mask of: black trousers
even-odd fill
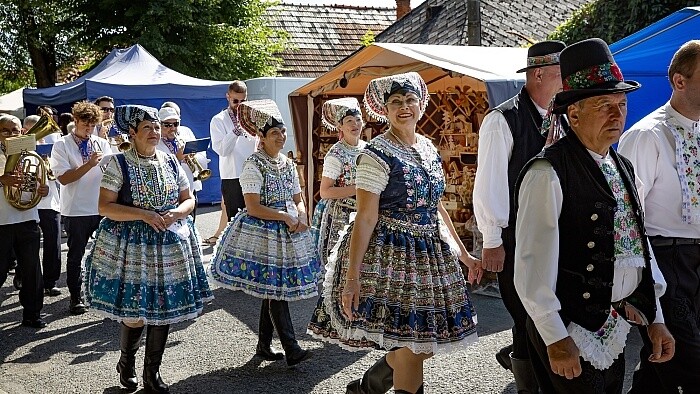
[[[666,293],[659,299],[664,317],[665,323],[675,340],[675,355],[670,361],[663,363],[652,363],[647,360],[651,352],[651,343],[644,327],[640,331],[644,344],[640,352],[640,365],[633,378],[633,385],[630,393],[678,393],[680,387],[684,393],[697,392],[700,387],[700,245],[680,245],[656,246],[652,239],[652,247],[659,267],[667,283]]]
[[[0,285],[6,280],[9,269],[11,253],[13,249],[17,260],[17,271],[22,277],[22,287],[19,293],[19,299],[22,306],[24,319],[36,319],[40,317],[40,312],[43,306],[44,288],[39,255],[40,241],[39,227],[34,220],[14,224],[0,225],[0,272]]]
[[[195,201],[195,205],[191,213],[189,214],[192,216],[193,222],[194,223],[196,219],[196,214],[198,202],[197,193],[196,191],[192,190],[192,193],[194,197]]]
[[[43,265],[43,282],[44,288],[49,289],[54,287],[59,279],[61,271],[61,245],[60,222],[60,213],[50,209],[38,209],[40,219],[39,226],[42,232],[43,244],[42,267]]]
[[[86,247],[90,237],[97,228],[102,217],[98,215],[92,215],[90,216],[63,216],[64,223],[68,237],[67,242],[68,246],[67,261],[67,286],[72,297],[80,297],[82,279],[82,259],[86,251]]]
[[[539,362],[533,364],[541,392],[545,394],[555,394],[559,393],[574,394],[618,394],[622,392],[624,381],[625,363],[624,352],[620,354],[610,367],[605,370],[599,370],[595,368],[588,362],[580,358],[582,374],[571,380],[556,374],[552,371],[547,353],[547,348],[537,330],[532,319],[528,317],[526,323],[526,329],[534,351],[533,358],[537,358]]]
[[[229,221],[241,210],[246,207],[239,179],[222,179],[221,186],[222,194],[226,208],[227,215]]]
[[[514,321],[514,325],[512,329],[513,339],[513,358],[526,359],[530,358],[528,350],[528,337],[525,325],[528,315],[516,291],[514,283],[514,265],[515,243],[515,227],[509,227],[502,230],[502,239],[505,252],[505,258],[503,270],[497,274],[498,278],[499,288],[503,303]]]

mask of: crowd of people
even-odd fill
[[[619,393],[623,390],[626,336],[636,326],[644,341],[630,393],[688,393],[700,385],[700,322],[700,40],[688,41],[673,55],[668,74],[673,93],[669,101],[624,133],[628,93],[641,88],[638,82],[624,79],[605,42],[593,38],[572,44],[548,40],[529,47],[523,90],[489,112],[481,124],[473,208],[484,242],[480,260],[471,255],[460,239],[442,202],[446,186],[443,162],[433,142],[421,134],[418,125],[430,100],[428,87],[417,72],[378,77],[369,82],[362,100],[368,116],[388,127],[368,142],[360,138],[365,122],[359,100],[352,98],[327,99],[321,110],[322,125],[339,136],[324,158],[319,201],[311,214],[294,161],[281,152],[287,137],[287,126],[274,100],[248,100],[245,82],[233,81],[226,94],[228,104],[210,123],[211,145],[219,157],[222,198],[220,226],[212,236],[203,240],[194,225],[197,192],[202,186],[188,159],[207,167],[206,153],[185,154],[183,143],[196,139],[193,132],[180,124],[180,108],[168,101],[159,109],[138,105],[115,106],[112,97],[76,103],[61,128],[64,135],[44,137],[41,143],[53,143],[49,160],[55,180],[35,185],[40,204],[21,210],[0,197],[0,282],[4,282],[14,258],[24,326],[43,328],[43,296],[59,296],[61,219],[68,238],[67,279],[71,314],[94,312],[120,322],[120,358],[116,367],[121,385],[130,391],[139,388],[135,359],[146,327],[143,385],[148,392],[170,392],[159,373],[170,325],[199,317],[213,297],[209,282],[261,298],[256,356],[268,361],[284,360],[290,368],[312,357],[297,341],[288,302],[319,297],[306,329],[311,336],[349,350],[382,349],[387,352],[359,378],[348,383],[346,393],[424,393],[424,362],[436,354],[458,351],[477,342],[477,316],[467,288],[488,272],[497,272],[503,303],[513,319],[513,343],[494,355],[501,366],[512,371],[518,393]],[[41,118],[0,115],[0,142],[23,133]],[[2,185],[23,185],[26,177],[12,168],[0,177]],[[215,246],[210,266],[203,265],[201,245]],[[271,347],[275,330],[284,352]],[[44,237],[43,258],[39,259],[40,237]]]

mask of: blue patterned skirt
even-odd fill
[[[310,232],[290,233],[287,225],[283,221],[263,220],[249,215],[244,209],[236,215],[226,228],[216,248],[209,273],[212,279],[222,286],[234,290],[239,290],[259,298],[289,301],[312,298],[318,295],[318,283],[321,277],[321,269]]]
[[[107,218],[102,219],[97,231],[94,244],[85,262],[85,278],[84,282],[86,302],[92,310],[118,321],[136,322],[141,321],[149,325],[165,325],[195,318],[202,313],[204,303],[213,299],[202,263],[199,236],[190,216],[186,220],[190,235],[184,240],[172,231],[157,232],[143,221],[118,222]]]
[[[315,208],[312,223],[312,232],[317,250],[319,254],[320,263],[324,267],[328,262],[328,257],[336,243],[338,242],[340,233],[350,223],[350,214],[356,211],[355,200],[351,198],[345,199],[321,199]]]
[[[349,241],[353,225],[348,226],[329,259],[321,298],[313,314],[307,332],[313,336],[351,350],[370,347],[390,350],[397,347],[405,347],[416,353],[436,353],[459,350],[476,341],[476,314],[470,299],[459,261],[446,242],[440,238],[437,224],[415,224],[405,219],[415,220],[420,215],[412,214],[397,219],[381,214],[370,240],[360,271],[360,304],[357,310],[359,320],[349,322],[342,314],[341,297],[349,259]]]

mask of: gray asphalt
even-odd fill
[[[260,300],[241,293],[214,287],[215,300],[205,308],[205,313],[196,320],[172,326],[161,372],[173,393],[344,393],[346,382],[356,379],[384,353],[380,351],[347,352],[336,346],[314,340],[305,333],[305,327],[317,300],[308,300],[290,303],[295,329],[301,346],[312,351],[313,357],[293,369],[287,368],[284,362],[266,362],[254,357]],[[59,285],[64,293],[60,297],[46,297],[43,312],[48,327],[38,330],[20,326],[21,312],[17,291],[12,286],[12,274],[0,290],[0,394],[49,393],[122,393],[115,367],[119,354],[118,324],[89,312],[80,316],[71,316],[68,311],[68,293],[65,284],[65,259],[66,247],[64,238],[63,251],[64,268]],[[511,321],[500,299],[481,295],[472,295],[479,322],[479,342],[466,350],[446,355],[437,355],[425,363],[425,389],[427,393],[515,393],[512,374],[499,366],[493,355],[511,340]],[[200,207],[196,224],[203,238],[213,234],[218,223],[219,214],[218,207]],[[627,349],[627,370],[625,392],[629,386],[632,371],[638,360],[639,338],[634,328]],[[141,372],[143,345],[137,356],[137,371]],[[208,262],[213,249],[207,246],[204,250]],[[272,345],[281,348],[277,339]]]

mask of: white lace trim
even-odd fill
[[[365,152],[359,156],[356,177],[356,187],[359,189],[365,190],[375,194],[381,194],[385,189],[389,180],[388,167],[382,166],[382,163],[378,163],[379,157],[371,156]]]
[[[625,256],[616,256],[616,259],[614,265],[616,269],[625,268],[641,268],[645,267],[646,262],[643,256],[635,255],[627,255]]]
[[[323,165],[322,177],[326,177],[335,180],[341,176],[342,172],[342,164],[339,159],[333,156],[327,155],[324,160]]]
[[[442,344],[433,342],[427,343],[417,343],[409,341],[400,341],[388,340],[381,334],[377,334],[378,340],[373,340],[371,335],[362,334],[359,339],[364,338],[377,344],[381,349],[389,350],[399,347],[409,348],[414,354],[445,354],[464,350],[480,340],[476,332],[460,340]],[[349,346],[337,339],[328,337],[315,333],[311,330],[307,329],[307,333],[315,339],[318,339],[328,343],[336,345],[347,351],[355,352],[371,350],[371,348],[365,347],[357,347]],[[340,330],[338,333],[344,337]]]
[[[632,326],[619,316],[613,317],[611,312],[605,324],[615,324],[606,338],[602,338],[595,333],[585,329],[574,323],[570,323],[567,329],[571,337],[578,348],[581,356],[584,360],[590,362],[594,368],[601,370],[608,369],[624,350],[628,333]]]
[[[89,311],[102,316],[119,322],[123,322],[131,324],[141,322],[145,325],[166,325],[173,324],[189,320],[193,320],[203,313],[203,308],[199,308],[194,312],[184,315],[176,317],[170,319],[160,320],[147,319],[143,317],[136,318],[119,316],[108,312],[93,308],[92,307]],[[215,298],[212,296],[210,297],[202,298],[202,303],[208,303],[210,302]],[[90,307],[90,303],[85,302],[87,306]]]
[[[239,180],[243,194],[260,194],[262,188],[262,184],[264,180],[261,172],[253,162],[247,161],[244,166],[241,172]]]

